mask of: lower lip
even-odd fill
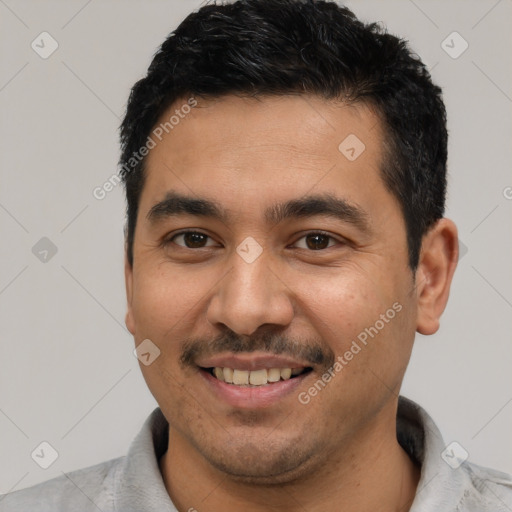
[[[200,369],[199,372],[203,379],[214,394],[230,405],[242,409],[255,409],[269,407],[278,402],[288,395],[292,394],[308,376],[311,372],[288,379],[260,386],[238,386],[221,381],[213,376],[208,371]]]

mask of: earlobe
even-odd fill
[[[433,334],[438,330],[440,318],[447,304],[452,280],[458,260],[458,243],[457,228],[451,220],[442,217],[423,237],[421,253],[416,273],[417,319],[417,332],[427,335]]]
[[[133,308],[132,304],[133,300],[133,269],[128,260],[125,249],[124,271],[125,275],[125,282],[127,302],[127,310],[125,318],[125,323],[127,328],[132,335],[135,335],[135,322],[133,312]]]

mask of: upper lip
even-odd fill
[[[280,355],[266,354],[257,354],[253,353],[249,354],[230,354],[218,355],[206,358],[199,358],[195,363],[202,368],[225,367],[235,369],[253,371],[255,370],[277,368],[300,368],[311,367],[311,365],[303,361]]]

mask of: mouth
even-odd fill
[[[200,368],[200,370],[210,375],[214,378],[223,383],[238,387],[246,387],[251,388],[271,386],[283,381],[287,381],[293,379],[303,376],[311,372],[314,369],[310,367],[278,368],[274,368],[251,370],[240,369],[216,366],[216,367]]]
[[[213,400],[240,410],[253,410],[280,406],[284,406],[283,400],[290,400],[305,385],[305,381],[317,370],[314,366],[309,366],[308,362],[281,354],[272,354],[261,352],[251,353],[225,353],[196,359],[196,367],[203,383]]]

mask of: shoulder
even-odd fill
[[[460,510],[466,512],[471,512],[485,510],[491,510],[494,512],[510,512],[512,509],[512,475],[496,470],[478,465],[473,463],[465,462],[461,467],[464,471],[468,480],[468,485],[465,486],[463,497],[460,504]]]
[[[423,408],[411,400],[400,395],[397,419],[397,436],[400,443],[413,459],[421,465],[421,475],[416,496],[410,512],[442,511],[471,512],[512,512],[512,475],[479,465],[459,457],[453,449],[446,454],[447,450],[451,445],[446,445],[439,429],[433,420]],[[452,459],[453,464],[445,458],[443,454]]]
[[[5,494],[0,496],[0,512],[57,512],[61,511],[72,512],[84,512],[101,510],[106,512],[112,509],[114,475],[125,456],[70,472],[28,488]]]

